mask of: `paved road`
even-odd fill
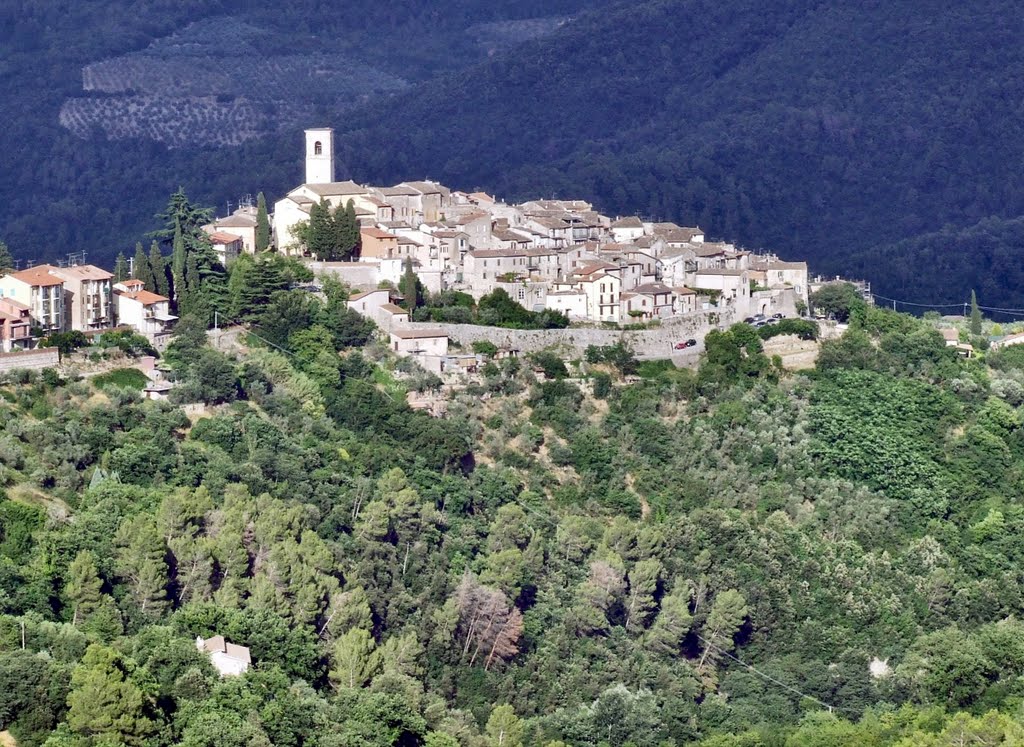
[[[679,350],[674,348],[674,343],[666,343],[664,354],[656,354],[638,355],[637,360],[662,360],[667,358],[672,360],[673,364],[679,367],[696,368],[699,364],[700,357],[704,351],[704,345],[703,338],[697,338],[697,346]]]

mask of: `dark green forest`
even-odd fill
[[[816,369],[789,374],[763,352],[764,331],[742,324],[707,335],[705,356],[695,371],[634,359],[626,345],[589,349],[581,362],[547,354],[487,361],[479,380],[453,395],[444,419],[407,407],[405,391],[436,389],[440,381],[388,352],[366,321],[346,308],[346,288],[328,281],[322,298],[280,286],[281,261],[264,257],[231,266],[225,299],[249,325],[236,344],[209,344],[204,321],[186,313],[161,363],[177,383],[170,402],[143,401],[131,357],[146,352],[119,332],[77,353],[79,362],[109,360],[113,371],[84,378],[70,369],[7,373],[0,382],[0,725],[27,746],[607,747],[844,747],[1021,743],[1024,674],[1021,488],[1024,484],[1024,359],[1019,346],[963,359],[947,347],[931,321],[870,307],[851,295],[845,335],[822,342]],[[249,648],[253,666],[242,676],[220,678],[193,641],[215,635]],[[793,331],[812,339],[818,332],[805,323]]]
[[[1014,230],[989,230],[1024,215],[1021,18],[1017,5],[1003,0],[966,4],[940,0],[902,5],[875,2],[651,0],[639,3],[521,2],[446,4],[444,12],[423,3],[351,3],[344,11],[315,0],[271,6],[224,0],[212,3],[149,2],[126,5],[95,0],[88,3],[7,3],[0,10],[0,84],[10,117],[0,137],[0,234],[21,257],[53,257],[85,247],[101,262],[134,244],[166,194],[181,184],[202,203],[219,205],[262,190],[273,201],[301,179],[301,128],[230,149],[169,150],[152,142],[76,138],[56,123],[61,101],[81,92],[81,65],[141,48],[195,20],[237,15],[271,32],[262,42],[268,52],[340,49],[410,82],[408,90],[391,99],[357,105],[310,94],[316,125],[333,125],[339,134],[338,176],[383,183],[427,176],[467,189],[481,187],[510,199],[555,195],[587,198],[609,214],[636,214],[702,225],[711,235],[810,261],[814,270],[869,278],[880,293],[925,303],[962,302],[984,277],[983,303],[1024,308],[1021,286],[1006,271],[1021,246]],[[466,30],[474,23],[552,15],[574,15],[575,20],[545,37],[485,54]],[[973,242],[935,240],[936,235],[970,237],[980,224],[987,237],[980,253]]]

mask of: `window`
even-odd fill
[[[322,155],[322,144],[319,140],[314,143],[314,155]]]

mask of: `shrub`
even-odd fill
[[[148,383],[148,379],[144,373],[134,368],[118,368],[106,373],[93,377],[92,382],[97,388],[101,389],[112,386],[141,390],[145,388]]]

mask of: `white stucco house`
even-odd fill
[[[391,349],[397,354],[404,355],[446,356],[448,351],[448,335],[440,329],[416,329],[400,328],[391,330],[390,335]]]
[[[145,290],[142,281],[130,279],[114,285],[114,300],[119,324],[132,326],[140,333],[150,338],[169,332],[177,316],[171,314],[169,309],[170,299]]]
[[[214,636],[208,639],[197,636],[196,641],[197,650],[208,652],[212,663],[222,677],[239,675],[247,671],[251,663],[250,651],[247,647],[226,642],[223,636]]]

